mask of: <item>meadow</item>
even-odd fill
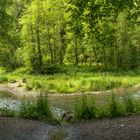
[[[27,69],[20,68],[12,72],[8,73],[1,69],[0,72],[0,83],[8,82],[9,83],[19,82],[19,87],[23,85],[21,83],[25,83],[24,87],[28,90],[39,90],[44,93],[67,93],[86,92],[103,91],[116,89],[132,87],[136,85],[140,85],[140,75],[139,70],[135,71],[126,71],[112,72],[114,71],[106,72],[102,72],[94,71],[96,72],[91,72],[87,70],[79,71],[77,69],[69,70],[63,72],[51,74],[46,74],[42,75],[38,74],[30,74]]]

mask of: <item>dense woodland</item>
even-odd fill
[[[0,65],[8,69],[15,69],[21,67],[29,67],[35,72],[43,73],[46,67],[50,66],[77,65],[75,66],[81,65],[85,66],[89,65],[98,69],[109,70],[115,70],[124,69],[124,70],[140,68],[140,0],[0,0]]]

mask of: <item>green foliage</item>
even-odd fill
[[[66,0],[42,0],[41,3],[37,0],[31,1],[21,1],[23,0],[14,1],[10,0],[8,1],[0,0],[0,21],[2,21],[0,24],[0,66],[5,67],[7,71],[11,71],[21,67],[25,67],[31,69],[26,73],[31,72],[36,74],[40,73],[45,74],[53,74],[61,72],[60,66],[64,64],[70,65],[70,64],[78,66],[85,65],[84,69],[77,67],[75,71],[80,72],[86,71],[93,72],[96,70],[101,71],[116,70],[115,71],[123,69],[125,70],[136,69],[140,66],[140,47],[139,39],[140,41],[139,10],[140,7],[138,1],[128,0],[130,1],[121,1],[95,0],[97,1],[89,0],[79,0],[81,1],[73,0],[72,1]]]
[[[0,108],[0,116],[9,117],[15,117],[16,116],[16,112],[5,107],[6,108]]]
[[[92,96],[89,96],[89,97],[85,95],[81,95],[83,96],[77,101],[76,102],[74,110],[74,115],[76,120],[86,120],[91,119],[97,117],[95,116],[96,114],[96,109],[95,102]]]
[[[113,90],[117,88],[119,89],[122,88],[125,90],[125,88],[129,88],[134,86],[135,85],[139,85],[140,80],[139,71],[138,69],[135,73],[134,71],[107,72],[106,73],[102,72],[90,73],[84,72],[75,72],[75,66],[73,69],[71,65],[71,69],[67,71],[65,65],[65,69],[63,66],[63,70],[66,71],[61,73],[50,75],[27,75],[25,71],[25,74],[19,73],[18,74],[14,72],[6,74],[5,76],[7,77],[9,82],[21,81],[23,82],[23,79],[27,79],[25,81],[27,82],[23,83],[23,87],[25,86],[28,90],[36,89],[37,90],[41,90],[42,92],[49,93],[75,93],[79,91],[89,92],[96,91],[100,91]],[[69,67],[68,65],[67,70]]]
[[[2,75],[6,73],[6,70],[2,67],[0,67],[0,75]]]
[[[13,74],[18,75],[27,74],[31,73],[31,69],[30,68],[23,67],[16,69],[13,73]]]
[[[94,80],[90,80],[89,86],[89,90],[94,91],[109,90],[115,87],[120,87],[122,85],[121,81],[115,81],[108,79],[103,79],[105,80],[99,79],[98,80],[96,79]]]
[[[44,74],[51,74],[60,73],[61,71],[61,70],[57,65],[53,64],[47,64],[43,65],[43,66],[41,70],[41,73]]]
[[[126,94],[124,98],[125,102],[125,105],[126,113],[131,114],[131,113],[135,113],[136,109],[136,105],[134,103],[132,96],[130,94]]]
[[[37,98],[37,100],[33,102],[24,102],[21,107],[20,110],[20,117],[31,119],[45,120],[49,120],[52,119],[52,115],[48,104],[48,100],[46,95],[44,95],[40,94]]]
[[[103,118],[107,117],[112,118],[120,116],[130,115],[136,113],[136,114],[140,113],[140,103],[135,103],[135,101],[130,97],[126,95],[125,94],[125,98],[122,101],[118,98],[117,98],[115,94],[111,94],[113,95],[109,96],[109,99],[105,105],[105,103],[102,105],[97,105],[96,100],[93,100],[93,95],[82,95],[78,101],[77,99],[74,109],[74,114],[75,120],[81,121],[83,120],[87,120],[97,118]]]
[[[42,87],[41,83],[38,81],[31,81],[31,83],[30,83],[32,88],[37,89],[35,90],[40,89],[42,88]]]
[[[7,76],[3,75],[0,75],[0,83],[8,82],[8,80]]]
[[[118,98],[117,100],[115,94],[112,94],[111,99],[110,97],[110,101],[108,107],[108,113],[109,117],[114,117],[119,116],[121,112],[120,112],[119,108],[120,110],[119,105]]]

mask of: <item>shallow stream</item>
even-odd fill
[[[48,99],[51,106],[51,109],[54,115],[57,117],[61,116],[66,110],[72,110],[76,101],[80,96],[81,95],[58,95],[52,96],[54,95],[50,96],[49,95]],[[14,95],[14,94],[7,91],[0,91],[0,108],[2,108],[6,107],[6,108],[18,111],[19,107],[20,106],[22,101],[26,101],[27,100],[32,101],[33,99],[34,98],[24,97],[20,98]],[[96,104],[100,104],[98,105],[105,104],[107,102],[110,95],[105,93],[106,94],[101,94],[91,95],[94,96],[96,99]],[[140,92],[136,92],[138,93],[133,93],[132,96],[134,100],[140,101]],[[120,100],[122,100],[123,96],[122,94],[118,94],[119,101]]]

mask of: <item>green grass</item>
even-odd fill
[[[77,120],[81,120],[79,121],[83,120],[86,120],[94,118],[96,114],[96,109],[95,102],[93,98],[89,96],[89,97],[85,95],[83,95],[78,101],[77,99],[74,109],[74,115],[76,119]]]
[[[88,91],[86,92],[95,91],[100,91],[111,90],[115,88],[125,88],[130,87],[134,85],[140,84],[140,75],[126,74],[123,75],[114,73],[109,73],[105,75],[105,73],[78,73],[75,75],[71,74],[71,75],[64,74],[46,75],[32,75],[20,74],[20,75],[13,73],[9,73],[11,74],[7,74],[8,79],[22,80],[24,77],[26,80],[27,88],[30,87],[30,89],[34,89],[38,90],[39,89],[45,92],[54,93],[72,93],[80,91]]]
[[[139,105],[140,107],[139,103],[133,101],[133,99],[132,95],[128,94],[126,94],[124,98],[125,108],[125,112],[128,114],[132,114],[136,112],[139,112],[140,110]]]
[[[6,108],[0,108],[0,116],[9,117],[16,117],[17,113],[16,112],[5,107]]]
[[[135,114],[139,114],[140,112],[140,103],[135,103],[134,99],[128,94],[124,97],[122,101],[120,101],[115,94],[112,94],[109,98],[107,103],[103,105],[99,105],[95,104],[95,99],[93,100],[94,99],[90,96],[82,95],[82,97],[80,99],[76,101],[76,104],[74,108],[74,119],[79,121],[83,120],[87,120],[97,118],[103,118],[105,117],[112,118],[120,116],[123,116]]]
[[[6,75],[0,75],[0,83],[3,83],[8,82],[8,79]]]
[[[109,113],[105,116],[114,117],[116,117],[122,115],[123,114],[122,111],[121,106],[116,96],[114,95],[116,94],[112,94],[109,100],[107,111]]]
[[[21,81],[25,84],[27,85],[24,87],[28,89],[26,90],[33,90],[31,89],[40,90],[49,93],[73,93],[81,91],[85,92],[100,91],[110,90],[118,88],[128,88],[133,86],[134,85],[140,85],[140,70],[134,71],[129,71],[109,72],[98,72],[92,71],[92,72],[84,70],[83,71],[79,68],[68,67],[63,70],[63,72],[51,75],[34,75],[30,74],[29,70],[24,68],[22,68],[18,69],[13,72],[4,74],[6,73],[5,72],[1,67],[0,72],[1,70],[0,79],[0,83],[6,82],[8,81],[12,83],[17,81]]]
[[[6,70],[2,67],[0,67],[0,75],[2,75],[6,73]]]
[[[35,101],[31,102],[32,101],[28,102],[30,101],[26,102],[22,102],[24,103],[21,105],[20,111],[19,113],[20,117],[30,119],[45,120],[51,120],[52,118],[52,114],[50,110],[50,108],[48,102],[47,96],[45,96],[41,94],[40,94]]]

